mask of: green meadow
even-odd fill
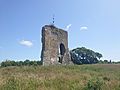
[[[18,67],[19,66],[12,67],[14,66],[8,67],[1,67],[0,70],[0,90],[120,90],[120,64],[96,64],[92,65],[78,65],[58,66],[24,66]]]

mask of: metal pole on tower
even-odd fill
[[[55,15],[53,13],[53,20],[52,24],[54,25],[55,21]]]

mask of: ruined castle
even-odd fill
[[[58,28],[53,25],[46,25],[42,27],[42,40],[41,38],[42,44],[41,59],[43,63],[43,65],[51,65],[62,64],[64,65],[69,64],[71,63],[71,59],[68,47],[68,35],[67,31],[63,30]]]

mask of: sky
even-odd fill
[[[103,60],[105,59],[115,61],[120,61],[120,0],[0,0],[0,61],[3,61],[7,59],[18,60],[23,60],[27,59],[34,60],[40,60],[41,50],[42,46],[41,41],[41,30],[44,25],[53,23],[52,22],[53,13],[55,16],[55,26],[59,28],[66,29],[64,30],[68,31],[69,37],[68,36],[69,48],[70,50],[74,48],[81,47],[85,47],[91,49],[100,53],[103,55]]]

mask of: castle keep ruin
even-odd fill
[[[54,64],[52,65],[57,64],[69,64],[71,63],[71,59],[68,47],[68,35],[67,31],[65,31],[56,27],[53,25],[45,25],[42,29],[42,45],[41,58],[42,62],[43,60],[43,65],[49,65]]]

